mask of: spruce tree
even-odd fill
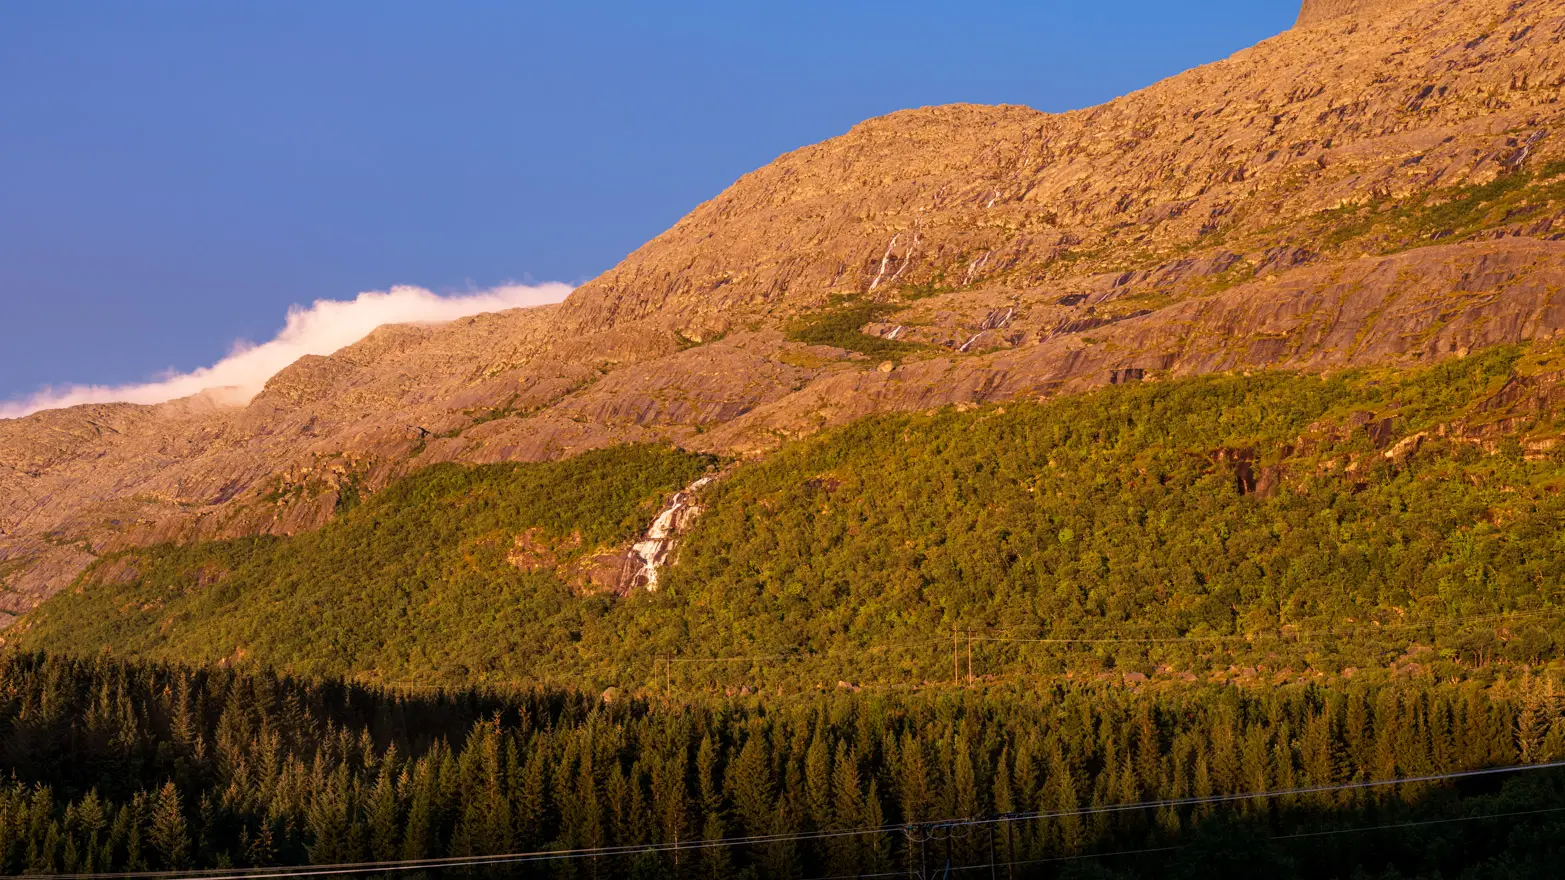
[[[724,785],[744,825],[746,835],[764,835],[771,831],[776,805],[776,787],[771,775],[771,767],[765,735],[754,730],[747,738],[738,755],[724,773]]]
[[[823,731],[818,730],[812,741],[806,756],[805,781],[807,812],[810,827],[818,829],[832,826],[832,754]]]
[[[860,830],[869,825],[859,772],[857,754],[849,749],[846,743],[839,742],[833,765],[831,788],[833,796],[828,827],[842,831]],[[868,842],[858,834],[828,838],[826,849],[827,861],[832,873],[850,875],[860,870],[861,862],[860,855]]]
[[[397,859],[402,851],[401,831],[403,823],[400,789],[406,785],[394,743],[380,764],[375,786],[370,796],[370,850],[372,858],[378,861],[389,861]]]
[[[179,793],[173,782],[169,780],[158,792],[153,809],[148,836],[148,841],[165,868],[177,870],[190,867],[191,840]]]

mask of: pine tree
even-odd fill
[[[1077,852],[1083,844],[1082,823],[1077,812],[1080,808],[1078,790],[1073,773],[1065,758],[1062,747],[1056,739],[1050,750],[1049,766],[1046,787],[1046,809],[1059,814],[1052,823],[1056,831],[1055,842],[1060,851],[1067,853]]]
[[[891,847],[886,833],[873,833],[868,836],[867,843],[862,850],[863,856],[862,865],[866,874],[883,874],[889,869]],[[877,783],[871,778],[863,797],[863,819],[861,827],[865,829],[878,829],[886,827],[886,820]]]
[[[1549,729],[1552,712],[1539,681],[1529,674],[1520,683],[1515,725],[1515,740],[1518,755],[1522,763],[1534,763],[1542,760],[1543,742]]]
[[[519,784],[512,785],[515,796],[514,814],[519,837],[529,847],[535,847],[543,842],[545,826],[549,817],[549,765],[542,736],[535,734],[528,749],[528,757],[522,770]]]
[[[658,843],[682,843],[690,840],[689,795],[687,787],[688,753],[682,742],[660,761],[654,764],[651,778],[652,806],[656,819]]]
[[[846,743],[839,742],[833,766],[832,789],[833,799],[830,811],[829,827],[846,831],[862,829],[868,825],[856,753],[850,750]],[[851,875],[859,871],[861,864],[860,854],[867,842],[857,835],[828,838],[826,847],[828,864],[833,874]]]
[[[700,850],[700,875],[707,880],[729,880],[733,875],[733,866],[732,857],[728,847],[720,845],[709,845]],[[726,828],[720,814],[716,812],[708,812],[703,823],[702,840],[708,842],[723,840],[726,836]]]
[[[41,785],[34,788],[29,799],[25,834],[27,842],[26,873],[33,874],[55,873],[58,869],[58,855],[55,847],[51,843],[51,831],[53,840],[58,840],[58,831],[53,831],[55,824],[55,804],[53,791],[50,787]]]
[[[1144,701],[1137,706],[1135,744],[1135,762],[1138,781],[1144,793],[1163,792],[1164,787],[1161,737],[1153,713],[1153,708],[1149,701]]]
[[[1348,761],[1355,779],[1368,779],[1374,759],[1375,737],[1372,707],[1365,690],[1355,688],[1348,693],[1344,727]]]
[[[1037,764],[1038,745],[1036,731],[1029,731],[1017,746],[1013,761],[1012,781],[1014,798],[1018,809],[1024,811],[1047,809],[1046,803],[1041,799],[1040,780]],[[1041,857],[1044,853],[1046,837],[1043,823],[1028,821],[1013,823],[1013,844],[1019,856],[1030,857],[1034,855]]]
[[[1243,793],[1257,793],[1270,791],[1272,782],[1270,744],[1270,737],[1264,725],[1258,721],[1247,725],[1241,745],[1240,763],[1243,789]],[[1250,810],[1265,810],[1265,801],[1246,801],[1246,808]]]
[[[143,844],[143,824],[150,813],[152,800],[147,792],[138,792],[132,796],[130,804],[125,805],[117,816],[114,828],[117,833],[123,827],[124,851],[125,855],[119,866],[128,871],[143,871],[149,868]]]
[[[596,774],[589,754],[578,767],[578,789],[580,793],[575,827],[570,837],[581,848],[594,849],[603,847],[608,843],[604,822],[604,806]],[[594,874],[598,871],[598,862],[594,858]]]
[[[1278,730],[1274,740],[1275,751],[1273,761],[1275,784],[1278,790],[1289,790],[1298,787],[1297,778],[1297,766],[1291,726],[1285,721]],[[1275,804],[1282,808],[1292,806],[1296,796],[1288,795],[1275,799]]]
[[[1219,711],[1212,714],[1209,736],[1210,759],[1209,766],[1214,790],[1224,793],[1236,793],[1241,785],[1241,772],[1238,743],[1240,724],[1235,708],[1225,700],[1220,706]]]
[[[378,861],[390,861],[398,858],[402,850],[401,830],[403,822],[399,780],[401,767],[394,743],[381,762],[375,787],[371,793],[370,816],[370,849],[372,857]]]
[[[719,812],[722,808],[722,789],[717,749],[710,734],[705,734],[698,747],[696,765],[697,782],[701,809],[704,815],[709,815]]]
[[[1378,692],[1374,710],[1374,747],[1373,764],[1369,769],[1371,778],[1383,780],[1397,778],[1399,771],[1397,764],[1397,723],[1401,715],[1398,694],[1391,687],[1384,687]]]
[[[1300,754],[1303,770],[1303,781],[1306,785],[1314,787],[1330,785],[1338,781],[1332,732],[1332,719],[1328,712],[1312,714],[1306,723],[1300,745]],[[1334,801],[1333,795],[1328,792],[1312,796],[1310,800],[1322,807],[1330,807]]]
[[[1017,811],[1011,783],[1010,752],[1009,745],[1001,748],[994,771],[994,805],[996,815],[1002,818]],[[996,828],[999,861],[1006,863],[1017,861],[1016,851],[1014,846],[1015,822],[1007,820],[1001,822]]]
[[[933,818],[934,799],[930,776],[930,769],[921,739],[910,731],[904,734],[899,746],[900,764],[897,782],[900,794],[903,821],[913,823]]]
[[[340,764],[327,774],[325,770],[325,759],[318,756],[315,771],[312,775],[315,790],[307,809],[306,819],[312,839],[309,845],[310,858],[315,865],[354,861],[362,857],[362,846],[367,844],[357,826],[357,804],[347,766]]]
[[[952,784],[955,790],[955,817],[968,818],[978,817],[984,812],[979,803],[979,795],[972,755],[966,737],[958,736],[955,741],[953,757]]]
[[[771,833],[777,837],[765,847],[765,876],[776,878],[793,878],[798,876],[800,872],[797,844],[788,836],[798,828],[801,817],[786,800],[778,803],[772,818]]]
[[[436,854],[435,799],[434,763],[431,755],[427,755],[416,763],[413,771],[408,811],[403,833],[402,858],[410,860],[419,860],[431,857]]]
[[[191,841],[179,793],[171,780],[165,783],[158,793],[153,811],[148,839],[153,849],[159,856],[163,865],[168,868],[177,870],[189,867]]]
[[[832,787],[832,754],[823,731],[818,730],[812,741],[806,756],[805,786],[808,819],[811,827],[817,829],[831,827],[833,806]]]
[[[764,735],[753,731],[747,738],[737,757],[724,773],[724,785],[743,822],[746,835],[763,835],[771,831],[776,803],[776,789],[771,774],[771,764]]]
[[[623,845],[635,842],[630,827],[632,820],[630,784],[620,764],[616,761],[610,768],[604,788],[604,797],[606,809],[610,820],[611,840],[616,845]]]
[[[265,867],[273,865],[276,859],[276,849],[272,826],[263,821],[253,833],[248,830],[241,832],[241,848],[245,864],[254,867]]]
[[[104,867],[100,860],[102,838],[110,823],[103,803],[96,789],[92,789],[68,814],[67,829],[73,839],[80,840],[80,857],[77,862],[76,870],[85,873],[92,873]]]

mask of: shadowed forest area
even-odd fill
[[[1549,876],[1565,851],[1565,770],[1546,766],[1565,757],[1565,718],[1554,679],[1531,677],[1484,686],[1423,683],[1287,687],[1259,692],[1207,685],[1134,691],[1080,683],[1032,691],[952,691],[905,695],[839,694],[826,698],[613,702],[564,691],[454,692],[413,696],[325,680],[307,681],[225,670],[10,654],[0,660],[0,740],[9,781],[0,792],[0,871],[41,874],[463,859],[489,854],[541,853],[512,863],[426,868],[425,876],[700,877],[938,876],[1135,877],[1525,877]],[[1507,772],[1430,781],[1431,776],[1507,767]]]

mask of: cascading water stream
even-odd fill
[[[707,475],[697,480],[671,498],[651,523],[641,540],[631,546],[630,555],[636,568],[630,579],[631,588],[640,587],[654,593],[658,587],[658,568],[667,561],[675,539],[702,510],[695,502],[695,493],[715,480],[715,475]]]

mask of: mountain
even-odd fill
[[[1556,657],[1565,566],[1565,455],[1555,414],[1565,386],[1565,346],[1504,346],[1418,370],[1351,370],[1324,377],[1283,371],[1134,383],[1055,400],[875,416],[789,443],[763,460],[718,471],[656,580],[635,577],[654,554],[622,556],[667,498],[722,462],[663,446],[622,446],[551,462],[425,468],[350,506],[322,528],[295,536],[167,544],[112,553],[10,631],[16,645],[57,653],[266,668],[390,685],[506,686],[525,681],[591,689],[811,688],[949,681],[953,632],[981,634],[967,669],[991,682],[1041,676],[1316,682],[1322,675],[1397,676],[1419,670],[1458,679],[1499,662],[1533,665]],[[676,671],[658,659],[684,657]]]
[[[1251,49],[1093,109],[1050,116],[1019,107],[928,107],[873,120],[751,173],[561,304],[428,326],[386,326],[332,356],[300,359],[242,408],[209,394],[154,406],[92,405],[0,422],[0,776],[0,873],[61,877],[479,870],[491,876],[785,878],[981,873],[1019,877],[1556,877],[1565,839],[1565,416],[1565,145],[1559,141],[1565,0],[1304,0],[1296,27]]]
[[[332,356],[305,358],[276,376],[249,406],[226,409],[200,397],[156,406],[95,405],[0,421],[0,607],[17,616],[74,582],[96,559],[141,547],[315,532],[365,497],[436,465],[552,461],[625,444],[661,443],[727,460],[764,458],[792,441],[870,416],[1063,397],[1111,384],[1276,368],[1312,375],[1382,365],[1413,370],[1499,346],[1555,337],[1565,325],[1565,309],[1553,296],[1565,274],[1565,144],[1558,135],[1565,68],[1565,2],[1310,0],[1295,28],[1245,51],[1095,108],[1051,115],[1020,107],[936,106],[873,119],[830,141],[793,152],[741,179],[558,306],[486,315],[434,327],[388,326]],[[1551,386],[1521,383],[1517,395],[1547,409]],[[1496,449],[1503,425],[1482,441]]]

